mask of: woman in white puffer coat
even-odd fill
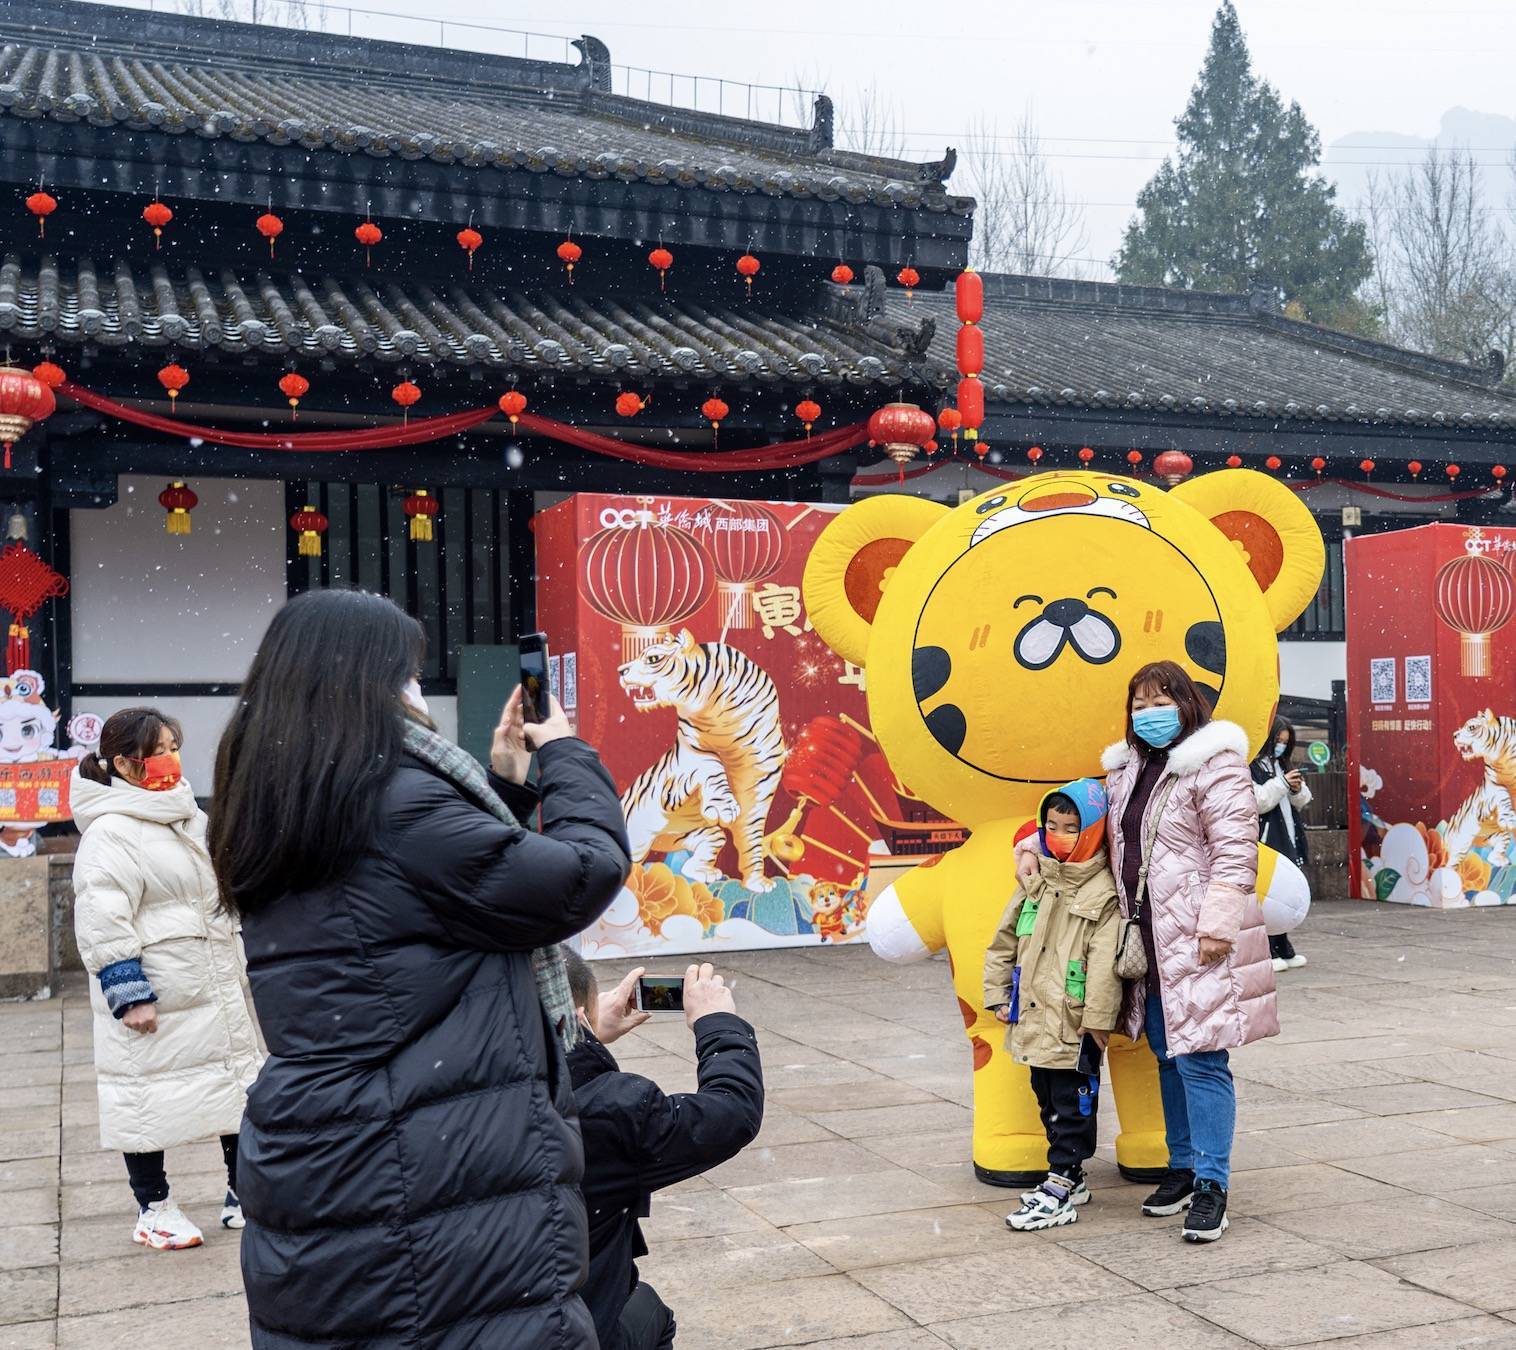
[[[240,942],[233,920],[221,911],[211,861],[205,847],[206,819],[179,767],[179,724],[150,708],[116,712],[104,725],[98,753],[83,759],[70,784],[73,816],[82,833],[74,867],[76,937],[90,979],[102,1147],[122,1150],[139,1213],[132,1240],[159,1250],[199,1246],[204,1238],[171,1198],[163,1149],[218,1134],[229,1174],[221,1221],[229,1229],[243,1226],[236,1190],[236,1145],[247,1091],[263,1062]]]

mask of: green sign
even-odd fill
[[[1329,763],[1331,759],[1331,751],[1327,743],[1320,741],[1314,741],[1309,744],[1307,752],[1309,760],[1319,769],[1324,769]]]

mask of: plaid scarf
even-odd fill
[[[513,831],[522,832],[523,828],[502,800],[491,788],[480,764],[468,753],[431,730],[407,717],[404,732],[403,748],[447,780]],[[571,1049],[577,1039],[577,1022],[564,963],[557,946],[534,949],[531,953],[532,967],[540,1002],[565,1051]]]

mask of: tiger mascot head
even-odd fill
[[[618,667],[619,682],[624,690],[631,694],[635,707],[642,711],[679,705],[695,695],[707,663],[707,655],[703,646],[686,629],[660,637],[645,648],[636,658]]]
[[[879,496],[854,503],[827,526],[811,552],[804,577],[805,601],[817,633],[844,659],[864,667],[871,725],[899,779],[938,810],[967,825],[1032,814],[1049,788],[1100,772],[1100,751],[1123,736],[1127,682],[1140,665],[1162,659],[1177,661],[1208,691],[1218,716],[1242,725],[1256,750],[1268,733],[1278,700],[1277,634],[1299,615],[1320,585],[1325,550],[1314,519],[1292,491],[1268,475],[1238,469],[1207,474],[1166,491],[1151,482],[1081,471],[1041,474],[986,492],[953,508],[906,496]]]
[[[1454,746],[1464,761],[1482,760],[1489,764],[1499,764],[1516,769],[1516,719],[1499,717],[1489,708],[1472,717],[1453,734]]]

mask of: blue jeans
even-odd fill
[[[1157,994],[1148,993],[1145,1009],[1145,1031],[1158,1063],[1160,1092],[1165,1118],[1170,1168],[1194,1171],[1197,1180],[1210,1180],[1224,1189],[1228,1186],[1236,1113],[1235,1091],[1226,1050],[1168,1056],[1161,1000]]]

